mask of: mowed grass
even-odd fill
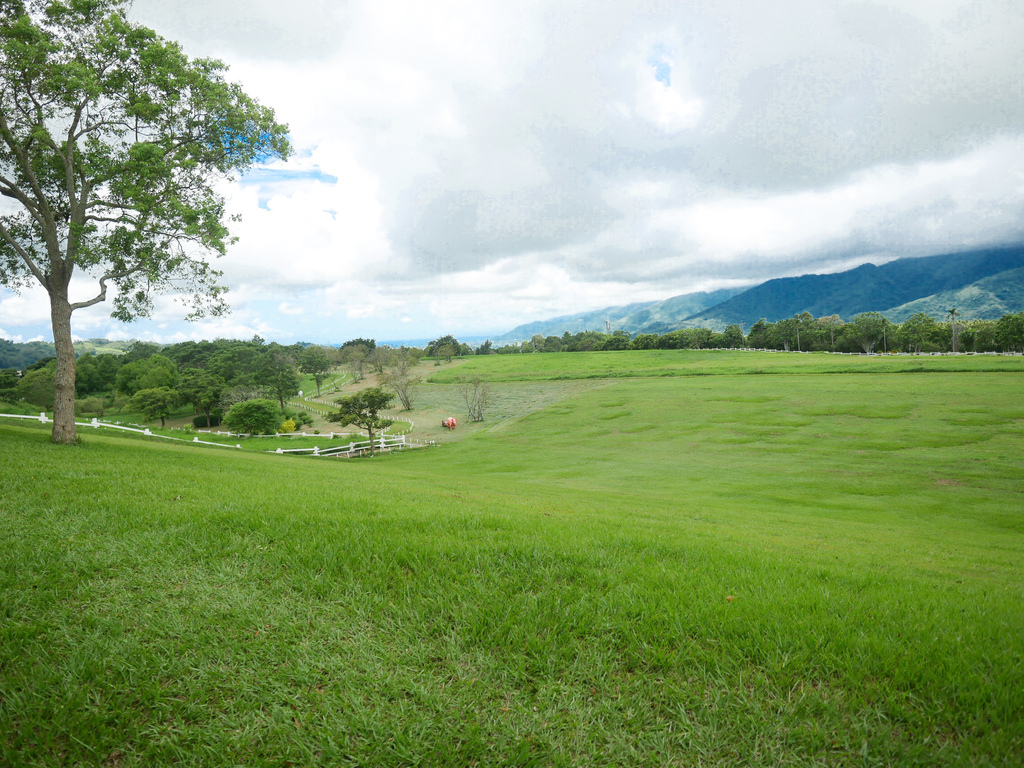
[[[476,376],[486,381],[528,381],[754,374],[893,373],[939,372],[1024,371],[1024,357],[995,355],[922,356],[908,355],[851,355],[820,353],[772,353],[738,350],[645,350],[609,352],[516,354],[466,357],[458,365],[446,368],[429,377],[433,383],[471,382]]]
[[[574,393],[461,441],[426,451],[362,460],[297,460],[87,435],[83,447],[57,449],[37,427],[0,423],[0,764],[7,765],[919,765],[1018,765],[1024,763],[1024,378],[1011,372],[929,374],[728,376],[624,380]]]

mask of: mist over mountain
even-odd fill
[[[605,331],[609,323],[613,330],[627,330],[632,333],[639,332],[663,333],[678,327],[682,318],[705,310],[729,299],[747,289],[740,288],[686,294],[659,301],[644,302],[605,308],[590,312],[561,316],[518,326],[510,331],[491,340],[500,344],[531,339],[532,335],[560,336],[566,332],[573,334],[588,330]]]

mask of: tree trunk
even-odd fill
[[[50,293],[51,315],[51,323],[56,355],[54,415],[52,442],[58,444],[73,444],[77,442],[77,434],[75,422],[75,403],[76,361],[71,334],[71,309],[66,290]]]

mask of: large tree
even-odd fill
[[[154,294],[168,291],[183,297],[193,317],[225,310],[218,272],[207,263],[206,255],[221,255],[230,241],[223,200],[212,183],[262,160],[289,154],[286,128],[276,123],[273,114],[223,78],[225,66],[217,61],[187,58],[175,44],[128,20],[129,0],[0,0],[0,194],[10,202],[0,208],[0,284],[16,289],[38,282],[47,291],[57,358],[53,442],[74,442],[75,359],[71,336],[71,313],[107,300],[109,288],[114,288],[112,317],[125,321],[150,313]],[[76,271],[97,279],[97,292],[88,299],[73,301],[68,288]]]

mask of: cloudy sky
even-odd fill
[[[519,0],[432,0],[135,0],[133,16],[196,55],[218,57],[230,66],[229,74],[288,123],[296,153],[290,161],[258,168],[224,189],[232,211],[242,214],[237,245],[217,264],[231,290],[232,315],[186,324],[179,304],[163,300],[153,319],[123,326],[101,306],[74,314],[75,336],[174,340],[229,337],[336,343],[359,335],[388,340],[497,334],[524,322],[607,306],[758,282],[773,277],[845,269],[860,264],[1024,240],[1024,4],[1018,0],[893,0],[873,3],[832,0]],[[46,297],[30,290],[15,296],[0,289],[0,338],[50,338]]]

